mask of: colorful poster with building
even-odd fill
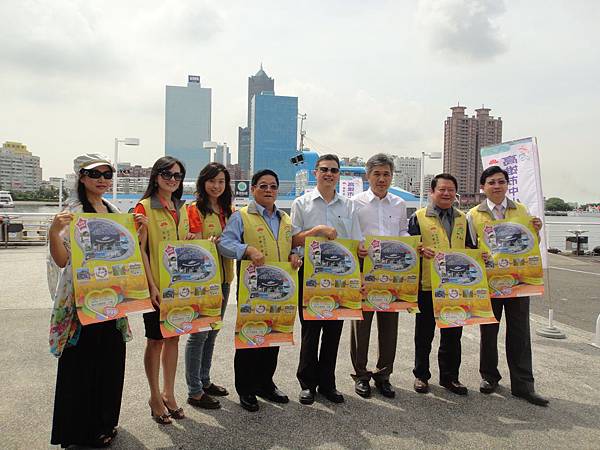
[[[160,245],[160,290],[161,294],[160,317],[161,335],[166,338],[184,334],[210,330],[219,327],[221,319],[221,311],[222,297],[218,255],[214,243],[207,240],[182,240],[178,241],[163,241]]]
[[[542,188],[539,155],[536,138],[529,137],[522,139],[510,141],[487,147],[482,147],[480,151],[483,169],[496,165],[507,171],[509,178],[507,197],[525,204],[532,215],[544,221],[544,197]],[[540,243],[542,262],[543,267],[547,267],[547,248],[545,236],[542,234]]]
[[[239,349],[294,345],[293,333],[298,301],[297,272],[288,262],[269,262],[260,266],[253,265],[250,261],[245,260],[241,262],[239,281],[239,291],[237,309],[237,318],[235,330],[235,348]]]
[[[363,273],[366,296],[362,299],[362,311],[375,311],[388,312],[407,311],[413,313],[418,312],[417,299],[420,269],[420,260],[416,250],[420,242],[420,236],[399,237],[381,236],[365,236],[365,245],[369,254],[364,261]]]
[[[310,237],[305,240],[303,302],[303,319],[308,320],[340,320],[345,319],[362,320],[362,315],[360,286],[361,288],[361,278],[357,255],[358,241],[346,239],[327,240],[321,237]]]
[[[82,326],[123,317],[130,313],[153,311],[148,286],[132,214],[103,214],[81,213],[75,215],[70,227],[70,234],[73,284],[78,316]]]
[[[437,252],[431,265],[432,292],[434,315],[438,328],[445,328],[497,322],[493,314],[489,293],[484,263],[481,250],[472,250],[444,249]]]
[[[486,260],[486,270],[491,298],[505,298],[542,295],[544,291],[544,284],[542,264],[537,233],[531,223],[531,218],[520,217],[518,218],[491,221],[480,225],[477,231],[479,238],[479,248],[492,256]]]

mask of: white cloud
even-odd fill
[[[498,20],[505,11],[504,0],[420,0],[418,4],[417,19],[420,25],[425,32],[430,45],[433,50],[450,58],[459,57],[466,60],[475,61],[488,60],[506,51],[507,44],[498,24]]]

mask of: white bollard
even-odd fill
[[[596,322],[596,326],[595,335],[591,343],[589,344],[597,348],[600,348],[600,314],[599,314]]]

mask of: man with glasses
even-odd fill
[[[292,244],[292,224],[289,216],[275,206],[278,192],[279,182],[277,174],[266,168],[255,173],[251,181],[251,191],[254,201],[232,214],[221,236],[218,246],[222,256],[238,260],[238,279],[239,281],[240,260],[247,259],[257,266],[262,265],[269,261],[290,261],[296,270],[301,264],[301,259],[291,252]],[[234,361],[235,385],[242,407],[250,412],[258,411],[259,406],[256,396],[281,404],[290,402],[288,398],[272,381],[277,365],[279,347],[265,347],[252,349],[236,349]]]
[[[394,168],[394,162],[390,156],[381,153],[373,156],[366,163],[367,178],[369,182],[369,189],[353,197],[359,219],[362,234],[378,236],[408,236],[406,205],[404,200],[388,191],[391,185]],[[364,321],[353,321],[351,325],[351,358],[355,373],[351,376],[355,382],[355,392],[362,397],[367,398],[371,396],[370,378],[374,379],[376,388],[384,396],[392,399],[395,395],[395,391],[389,381],[395,359],[398,328],[398,312],[377,312],[378,346],[378,358],[375,372],[367,371],[369,342],[374,311],[363,311]]]
[[[497,388],[501,376],[498,370],[498,358],[497,340],[503,308],[506,315],[506,354],[510,376],[512,394],[538,406],[547,406],[549,401],[535,392],[532,370],[532,359],[529,320],[529,297],[519,297],[517,298],[491,298],[492,308],[498,323],[480,325],[480,372],[482,379],[480,385],[480,392],[487,394],[493,393]],[[512,201],[506,197],[509,177],[507,172],[498,166],[492,166],[484,170],[480,178],[480,186],[487,197],[483,202],[469,211],[467,216],[473,241],[477,243],[477,229],[479,225],[494,220],[509,219],[519,217],[530,217],[532,224],[538,233],[542,226],[542,222],[539,218],[531,217],[524,204]]]
[[[362,236],[354,204],[350,199],[341,196],[335,191],[340,175],[339,158],[331,153],[319,157],[316,163],[315,174],[317,181],[316,189],[294,200],[291,210],[293,229],[293,247],[303,247],[306,237],[319,236],[332,240],[338,238],[361,240]],[[304,320],[302,313],[303,276],[299,276],[299,305],[302,335],[300,357],[297,376],[302,389],[299,400],[303,404],[313,404],[317,390],[329,400],[335,403],[344,403],[344,396],[336,389],[335,378],[335,370],[338,350],[343,324],[342,320]]]
[[[410,235],[421,235],[422,243],[421,285],[418,294],[418,305],[420,313],[416,314],[414,344],[415,342],[414,390],[419,393],[427,393],[429,389],[428,381],[431,377],[429,359],[435,328],[435,321],[433,309],[431,278],[431,265],[437,249],[473,247],[465,214],[453,206],[457,191],[457,179],[446,172],[435,176],[431,182],[430,201],[429,205],[416,211],[409,221],[408,231]],[[461,345],[462,327],[440,328],[440,344],[438,352],[439,376],[440,385],[457,395],[467,395],[468,390],[459,380],[459,370],[461,362]]]

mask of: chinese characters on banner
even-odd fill
[[[358,320],[362,319],[360,286],[361,288],[361,278],[357,255],[358,241],[346,239],[327,240],[321,237],[310,237],[305,240],[303,303],[303,319],[308,320],[332,320],[351,319]]]
[[[486,262],[486,268],[491,298],[506,298],[538,295],[542,295],[544,291],[543,271],[537,234],[531,223],[531,219],[526,217],[491,221],[480,225],[477,231],[479,238],[479,248],[492,256]]]
[[[75,215],[70,227],[70,234],[73,284],[78,316],[82,325],[86,325],[124,317],[129,313],[153,311],[149,296],[149,291],[132,214],[102,214],[82,213]]]
[[[293,333],[298,301],[297,282],[297,271],[293,269],[290,263],[280,262],[268,262],[264,265],[256,266],[246,260],[241,262],[237,311],[237,317],[235,331],[235,349],[281,346],[294,344]]]
[[[160,243],[159,251],[161,256],[159,261],[161,302],[160,307],[160,327],[162,336],[166,338],[184,334],[205,331],[220,327],[222,298],[219,260],[215,245],[208,240],[182,240],[178,241],[164,241]]]
[[[420,242],[420,236],[401,237],[379,236],[365,236],[365,245],[369,254],[364,261],[364,284],[367,295],[363,299],[362,310],[367,311],[396,312],[403,310],[413,313],[418,312],[417,299],[420,269],[420,259],[416,252],[416,248]]]
[[[350,198],[355,195],[363,192],[363,182],[362,178],[358,177],[346,176],[341,176],[339,183],[340,188],[339,191],[340,195]]]
[[[490,166],[497,165],[507,171],[509,176],[509,184],[507,196],[513,200],[524,204],[528,209],[531,215],[544,219],[544,201],[541,180],[538,148],[536,138],[525,138],[518,140],[511,141],[488,147],[484,147],[480,149],[483,170]],[[547,252],[546,239],[542,233],[540,244],[543,267],[547,267]]]
[[[436,252],[431,269],[432,295],[434,315],[438,328],[445,328],[488,323],[497,323],[493,313],[488,288],[488,284],[481,250],[444,249]]]

